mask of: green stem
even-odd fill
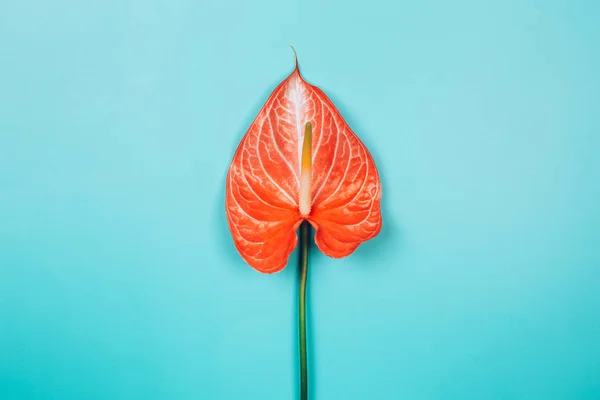
[[[299,305],[299,329],[300,369],[301,377],[300,396],[300,400],[308,400],[307,356],[306,333],[306,288],[308,268],[308,256],[309,224],[307,221],[303,221],[300,228],[300,259],[299,266],[300,270]]]

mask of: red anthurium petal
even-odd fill
[[[250,266],[263,273],[274,273],[284,268],[298,241],[296,231],[302,220],[308,220],[316,230],[315,241],[319,249],[326,255],[337,258],[348,256],[363,242],[376,236],[381,228],[380,200],[381,186],[375,163],[365,146],[351,130],[329,98],[318,88],[305,82],[296,66],[295,70],[274,90],[241,141],[232,161],[227,177],[226,209],[229,225],[236,248],[242,257]],[[308,143],[311,153],[307,155],[303,150],[306,132]],[[309,162],[302,163],[303,157],[309,156]],[[312,138],[308,129],[307,122],[312,128]],[[304,180],[307,173],[311,179]]]

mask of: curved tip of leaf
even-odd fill
[[[299,70],[299,66],[298,62],[297,55],[295,48],[294,49],[293,45],[290,45],[291,48],[294,54],[295,68],[295,70]]]

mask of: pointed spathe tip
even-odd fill
[[[299,67],[297,55],[295,48],[294,49],[293,45],[290,45],[291,48],[294,54],[295,69],[293,70],[298,71],[299,71]]]

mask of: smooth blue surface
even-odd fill
[[[296,360],[296,258],[284,272],[267,277],[248,268],[234,250],[224,215],[224,180],[228,164],[242,135],[272,89],[294,67],[289,43],[296,46],[305,78],[325,90],[372,153],[383,177],[383,232],[347,259],[333,260],[312,251],[309,287],[311,393],[314,400],[477,399],[600,399],[600,4],[596,1],[368,1],[288,1],[3,0],[0,7],[0,400],[192,399],[295,399],[298,382]]]

